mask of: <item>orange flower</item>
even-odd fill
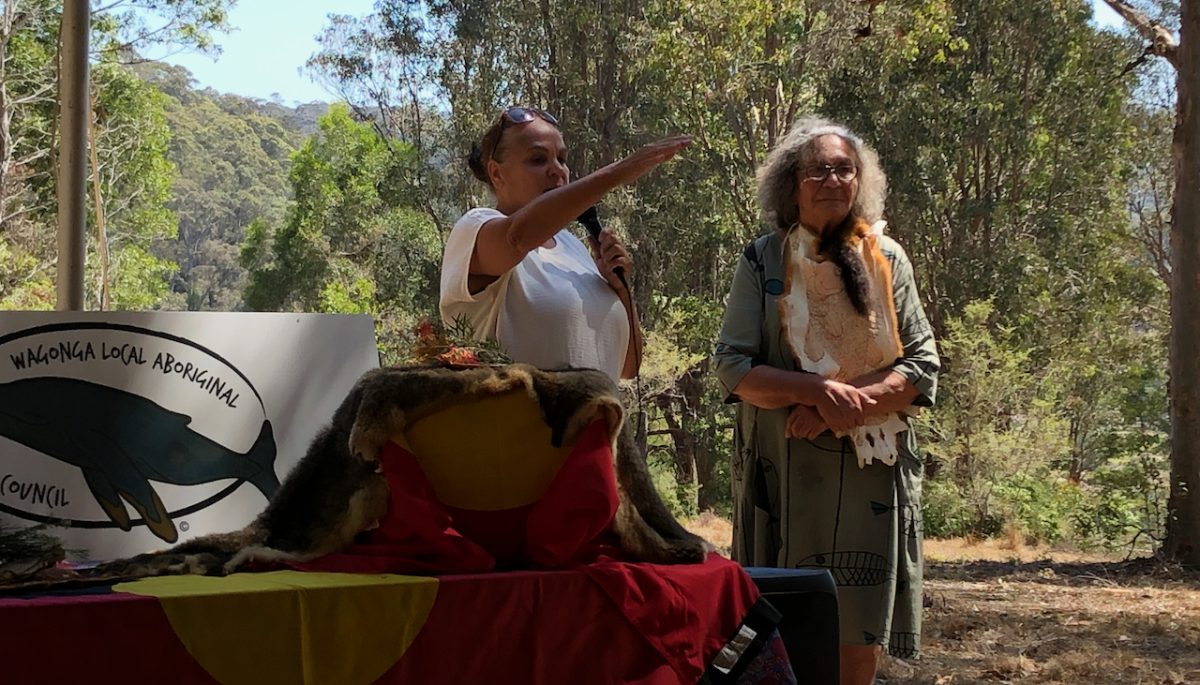
[[[474,350],[451,345],[448,351],[438,356],[439,360],[450,365],[463,366],[479,366],[480,362],[475,354]]]

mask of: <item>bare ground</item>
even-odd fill
[[[1146,559],[1124,560],[1102,555],[1029,547],[1013,541],[927,540],[926,545],[926,603],[922,659],[914,661],[887,660],[879,674],[886,685],[1035,685],[1200,685],[1200,572]],[[728,551],[729,523],[705,514],[687,526]]]

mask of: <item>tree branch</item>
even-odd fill
[[[1118,0],[1104,0],[1105,4],[1124,18],[1144,38],[1151,42],[1147,49],[1153,54],[1164,58],[1178,70],[1178,43],[1171,31],[1161,25],[1154,22],[1145,14],[1125,2]]]

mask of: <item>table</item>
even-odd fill
[[[223,578],[177,576],[0,598],[0,682],[23,684],[82,682],[109,683],[442,683],[623,683],[736,682],[747,662],[728,672],[712,666],[734,644],[742,626],[757,621],[758,647],[774,634],[769,608],[759,602],[758,591],[738,565],[714,555],[706,564],[671,566],[604,561],[562,571],[525,571],[432,577],[379,574],[312,573],[291,570],[236,574]],[[761,652],[755,673],[770,672],[787,683],[778,644]]]

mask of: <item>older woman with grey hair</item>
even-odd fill
[[[939,361],[934,340],[915,287],[912,267],[902,247],[882,233],[886,177],[873,150],[845,127],[822,119],[804,119],[771,151],[758,174],[760,200],[772,230],[747,247],[736,268],[715,355],[718,378],[732,403],[739,401],[732,472],[735,494],[734,557],[744,565],[829,568],[839,587],[842,683],[872,683],[883,647],[896,656],[915,657],[919,651],[922,579],[920,490],[922,466],[908,421],[918,407],[933,404]]]

